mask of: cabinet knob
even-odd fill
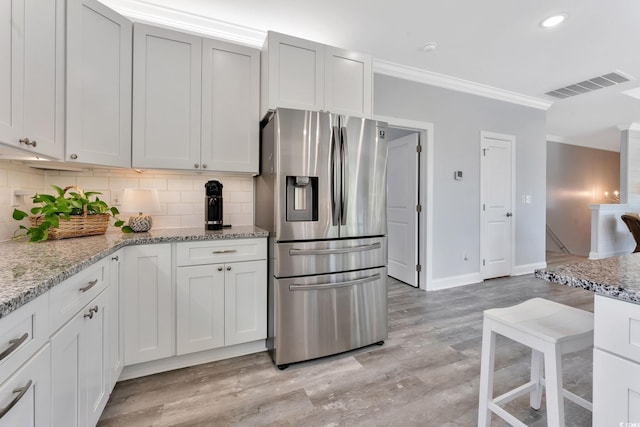
[[[226,269],[228,271],[232,270],[231,269],[231,266],[227,266]]]
[[[19,139],[19,141],[20,143],[28,146],[35,147],[37,146],[37,142],[34,140],[32,141],[28,138],[21,138],[23,139]]]
[[[117,256],[112,257],[111,259],[114,261],[119,261],[119,256],[115,255]]]
[[[206,169],[207,168],[207,164],[202,164],[202,168]]]
[[[199,164],[197,163],[196,163],[194,164],[194,168],[197,168],[195,169],[199,168]]]
[[[223,269],[222,265],[221,267],[220,265],[217,269],[218,271],[222,271]]]
[[[70,157],[72,160],[76,160],[78,158],[77,154],[71,154]]]

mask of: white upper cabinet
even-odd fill
[[[0,83],[0,142],[10,146],[21,148],[35,154],[61,160],[64,150],[64,0],[0,0]]]
[[[201,156],[202,168],[218,171],[243,172],[257,173],[259,166],[259,87],[260,59],[258,50],[213,40],[203,39],[202,74],[202,133]]]
[[[137,23],[134,28],[133,167],[257,173],[259,144],[259,54],[258,50]]]
[[[134,27],[133,115],[133,150],[132,166],[138,168],[198,169],[200,165],[201,70],[201,38],[179,32],[137,23]]]
[[[362,117],[372,117],[372,56],[365,54],[352,52],[274,32],[269,32],[262,53],[261,116],[278,107],[312,110],[319,110]]]
[[[306,110],[324,110],[324,46],[321,44],[274,32],[269,32],[262,53],[262,85],[261,112],[262,116],[269,110],[273,110],[278,107],[283,107]]]
[[[369,55],[326,46],[325,51],[325,109],[333,113],[371,117],[372,113],[372,57]]]
[[[118,167],[131,167],[131,130],[132,22],[95,0],[74,0],[68,2],[67,9],[67,135],[65,160],[76,162]]]

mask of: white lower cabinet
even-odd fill
[[[109,320],[109,340],[108,344],[109,348],[109,392],[113,389],[121,373],[124,366],[124,333],[123,310],[123,305],[121,301],[122,292],[121,288],[123,283],[121,279],[122,269],[121,269],[124,250],[120,250],[110,256],[109,271]]]
[[[108,319],[109,307],[109,294],[106,290],[94,299],[51,337],[51,420],[53,426],[70,427],[95,426],[107,402],[110,390],[109,385]]]
[[[177,274],[177,354],[184,354],[254,341],[266,338],[267,297],[266,286],[266,260],[200,265],[179,267]]]
[[[175,345],[174,296],[172,272],[171,244],[152,244],[127,247],[124,274],[123,298],[125,347],[125,365],[131,365],[173,356]]]
[[[50,347],[48,343],[34,355],[19,369],[9,378],[0,385],[0,427],[45,427],[50,425],[51,394],[50,371]]]
[[[640,305],[617,299],[596,295],[594,309],[595,328],[594,334],[593,401],[593,426],[621,425],[632,426],[640,425]]]

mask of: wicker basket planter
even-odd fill
[[[105,233],[109,225],[111,214],[98,214],[88,215],[72,215],[68,221],[60,219],[59,228],[50,227],[48,230],[48,239],[53,240],[94,235],[100,235]],[[41,217],[30,217],[31,226],[35,227],[41,224],[45,220]]]
[[[114,221],[113,226],[120,228],[124,232],[130,232],[130,227],[124,225],[123,221],[119,220],[116,216],[120,212],[114,207],[110,207],[103,201],[98,198],[99,192],[85,192],[77,186],[70,186],[63,188],[52,186],[58,195],[37,194],[32,198],[34,203],[39,204],[31,209],[31,217],[25,212],[14,208],[13,218],[19,221],[29,218],[31,227],[20,225],[13,238],[29,237],[30,242],[49,240],[53,240],[105,234],[112,217]],[[17,234],[21,231],[25,231],[25,234]]]

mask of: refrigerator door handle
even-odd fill
[[[332,220],[333,226],[338,226],[341,206],[338,202],[338,195],[340,191],[340,180],[339,171],[341,170],[336,146],[338,143],[340,137],[339,132],[339,128],[333,125],[332,130],[330,150],[330,164],[331,168],[330,172],[331,186],[331,198]]]
[[[300,255],[323,255],[338,254],[358,252],[367,251],[376,249],[380,249],[382,245],[380,242],[376,242],[376,243],[364,245],[355,246],[340,248],[316,249],[303,249],[293,248],[289,249],[289,255],[293,256]]]
[[[341,135],[340,155],[341,161],[341,192],[340,209],[341,225],[346,225],[347,219],[348,181],[349,172],[348,170],[347,139],[347,131],[346,127],[341,127],[340,131]]]
[[[376,274],[369,276],[353,280],[342,282],[331,283],[313,284],[310,285],[296,284],[289,285],[289,290],[293,291],[326,290],[333,289],[342,287],[346,287],[370,282],[375,281],[380,279],[381,275],[377,272]]]

